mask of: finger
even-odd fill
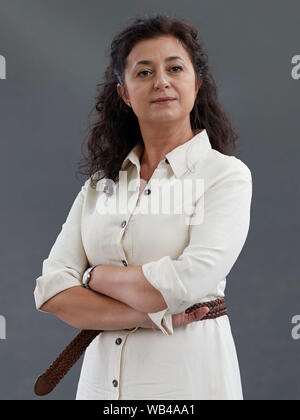
[[[206,315],[209,311],[210,313],[210,308],[206,306],[202,308],[205,314]]]
[[[201,319],[211,310],[207,307],[200,307],[202,308],[198,308],[195,312],[194,310],[194,316],[195,316],[197,320]]]

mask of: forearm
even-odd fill
[[[95,291],[111,297],[126,304],[135,309],[146,313],[157,312],[167,308],[167,305],[159,290],[153,287],[145,277],[142,270],[141,266],[131,266],[123,267],[99,265],[91,272],[91,279],[88,286]]]
[[[54,314],[57,317],[73,327],[81,329],[100,330],[117,330],[127,328],[133,328],[140,325],[148,319],[147,313],[141,312],[136,310],[124,303],[112,298],[78,286],[67,289],[59,293],[49,300],[41,309]]]

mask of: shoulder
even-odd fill
[[[102,170],[101,170],[94,173],[84,182],[82,186],[82,190],[83,190],[86,192],[91,191],[89,192],[98,191],[101,185],[104,184],[105,184],[106,180],[104,175],[104,171]]]
[[[240,159],[235,156],[229,156],[221,153],[215,149],[211,149],[206,158],[204,163],[203,170],[203,174],[206,179],[214,183],[226,180],[243,180],[247,181],[252,182],[252,176],[251,171],[247,164]]]
[[[101,170],[94,173],[87,179],[82,183],[80,193],[85,202],[92,203],[97,199],[99,192],[101,192],[105,190],[105,186],[107,185],[107,180],[104,176],[104,171]]]

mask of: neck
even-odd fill
[[[140,161],[141,167],[150,172],[156,168],[158,164],[165,156],[168,153],[177,147],[185,143],[193,138],[197,134],[203,130],[199,129],[197,130],[191,131],[187,134],[182,135],[181,134],[171,137],[167,137],[163,139],[156,139],[152,141],[148,140],[144,141],[144,149],[141,156]]]

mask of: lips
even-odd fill
[[[171,97],[164,97],[160,98],[156,99],[158,100],[153,101],[154,103],[159,102],[166,102],[175,100],[175,98]]]

